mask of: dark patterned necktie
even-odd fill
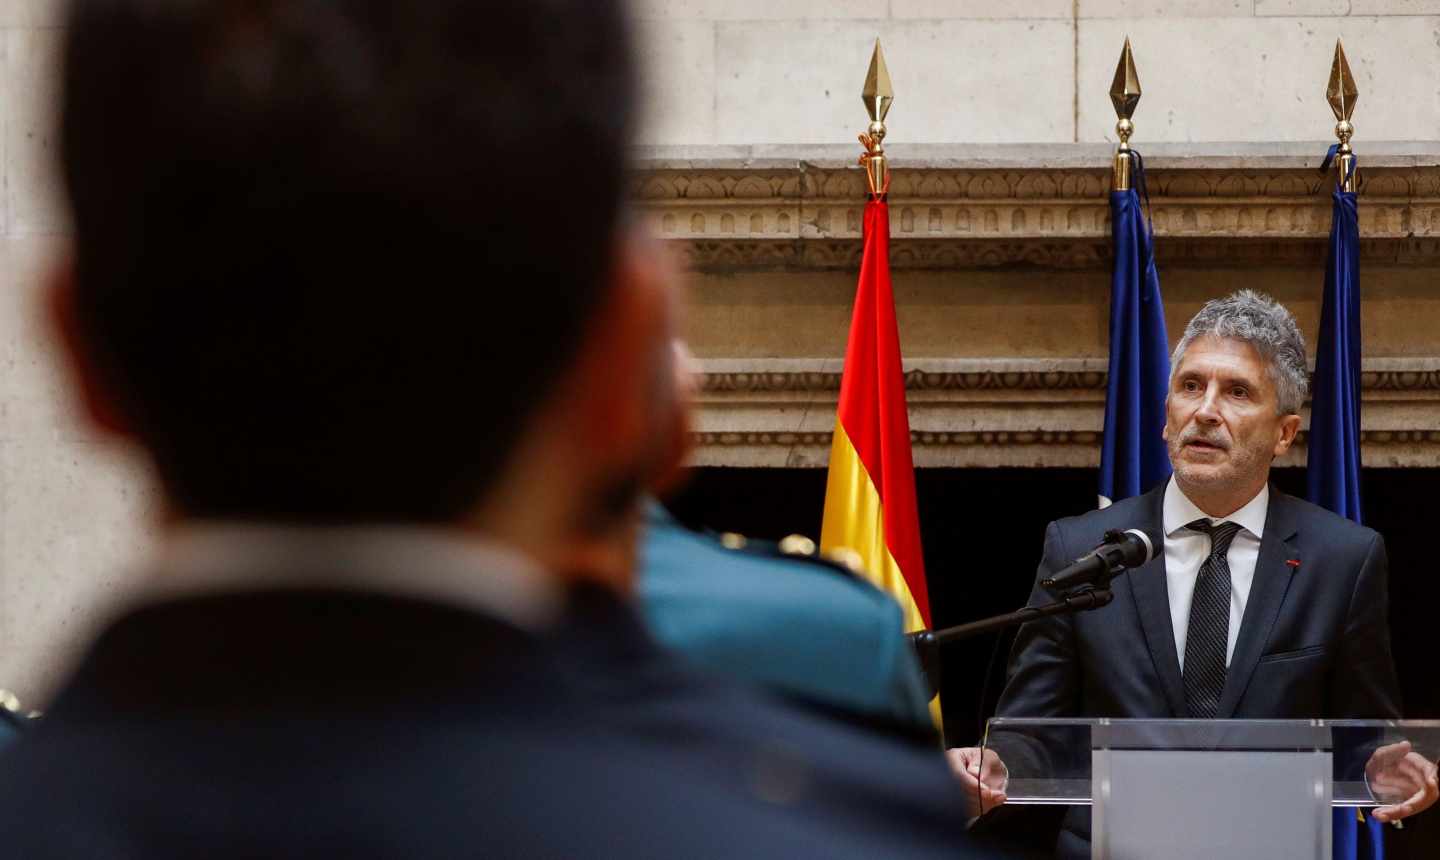
[[[1210,534],[1212,550],[1201,566],[1192,597],[1184,658],[1183,678],[1187,715],[1193,718],[1211,718],[1215,716],[1226,679],[1231,596],[1231,576],[1227,559],[1228,549],[1242,526],[1231,521],[1213,525],[1207,520],[1197,520],[1186,527],[1191,530]]]

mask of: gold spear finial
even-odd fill
[[[1337,122],[1349,121],[1353,114],[1358,96],[1358,91],[1343,48],[1342,40],[1337,38],[1333,62],[1326,94]]]
[[[1118,118],[1116,129],[1120,141],[1114,161],[1113,180],[1114,190],[1130,190],[1130,172],[1129,139],[1133,132],[1132,117],[1142,94],[1134,61],[1130,41],[1127,35],[1110,89],[1110,97]]]
[[[1338,37],[1326,92],[1327,100],[1337,121],[1335,133],[1339,141],[1336,160],[1342,191],[1353,192],[1356,188],[1355,157],[1349,143],[1355,129],[1350,121],[1358,98],[1358,91],[1341,41]]]
[[[894,91],[879,38],[877,37],[862,94],[862,99],[868,110],[872,122],[883,122],[894,99]]]
[[[885,119],[894,99],[894,91],[879,39],[877,38],[862,93],[862,100],[868,111],[870,122],[866,132],[858,137],[866,150],[860,159],[861,165],[866,168],[869,191],[872,195],[883,196],[888,189],[888,169],[882,144],[886,133]]]

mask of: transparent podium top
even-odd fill
[[[1399,771],[1413,764],[1433,766],[1440,757],[1440,721],[1280,720],[1140,720],[1120,719],[994,718],[988,722],[986,746],[998,754],[1005,767],[1007,803],[1035,805],[1090,805],[1092,801],[1092,761],[1097,753],[1158,751],[1206,753],[1233,759],[1237,767],[1244,767],[1247,756],[1282,754],[1328,756],[1333,772],[1332,807],[1370,807],[1403,801],[1409,794]]]

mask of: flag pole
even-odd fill
[[[1352,193],[1357,190],[1356,159],[1349,143],[1354,131],[1351,120],[1359,94],[1341,42],[1338,37],[1326,95],[1336,120],[1335,133],[1338,139],[1336,154],[1337,179],[1342,191]]]
[[[848,336],[827,473],[820,545],[822,553],[837,553],[861,561],[865,578],[896,600],[906,634],[931,626],[923,557],[898,322],[889,267],[889,212],[885,198],[890,178],[884,150],[885,119],[894,97],[889,73],[877,39],[861,95],[870,120],[860,139],[864,149],[859,163],[865,170],[868,194],[864,206],[861,261]],[[923,700],[933,700],[929,714],[938,728],[942,723],[933,691],[921,691],[917,682],[913,691],[916,718],[923,718]]]
[[[1109,94],[1118,118],[1116,129],[1120,142],[1114,156],[1112,188],[1109,194],[1113,262],[1109,314],[1109,354],[1098,494],[1099,507],[1146,492],[1172,474],[1162,434],[1165,422],[1164,406],[1169,382],[1169,345],[1158,274],[1154,258],[1153,234],[1146,210],[1144,168],[1139,152],[1130,147],[1134,114],[1141,97],[1141,88],[1129,38],[1124,43]]]
[[[1330,242],[1323,293],[1320,330],[1315,345],[1316,358],[1307,457],[1307,477],[1310,501],[1357,522],[1362,522],[1359,377],[1362,353],[1361,344],[1358,257],[1359,234],[1355,192],[1358,185],[1355,155],[1349,143],[1354,131],[1351,121],[1359,93],[1341,42],[1338,38],[1325,95],[1336,120],[1335,133],[1338,140],[1326,157],[1335,160],[1337,170]],[[1380,860],[1384,854],[1383,828],[1377,818],[1367,820],[1359,808],[1353,813],[1335,809],[1332,836],[1335,857],[1350,860]]]
[[[1132,117],[1142,94],[1135,65],[1133,59],[1130,40],[1127,35],[1110,91],[1110,96],[1118,118],[1116,128],[1119,144],[1114,157],[1112,191],[1126,191],[1132,188],[1130,137],[1134,129]]]
[[[885,120],[894,98],[894,91],[879,39],[877,38],[862,93],[862,100],[866,106],[870,121],[867,131],[858,136],[865,151],[860,158],[860,165],[866,169],[868,193],[873,198],[882,200],[888,191],[889,181],[888,164],[882,144],[887,132]]]

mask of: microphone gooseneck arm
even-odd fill
[[[1028,606],[1013,612],[939,630],[923,630],[909,635],[918,647],[939,646],[1019,625],[1038,618],[1056,615],[1072,614],[1101,608],[1113,601],[1113,592],[1106,588],[1083,588],[1053,603],[1037,606]]]
[[[1041,587],[1058,595],[1056,602],[1037,606],[1027,606],[1013,612],[939,630],[923,630],[907,635],[932,689],[938,689],[941,674],[940,651],[944,645],[1020,625],[1042,617],[1070,614],[1102,608],[1114,599],[1109,583],[1122,572],[1147,563],[1154,555],[1154,544],[1142,530],[1131,529],[1126,531],[1112,530],[1105,533],[1103,541],[1095,550],[1040,582]]]
[[[1027,606],[1013,612],[939,630],[923,630],[907,635],[933,694],[939,689],[942,671],[941,648],[945,645],[1013,627],[1017,627],[1029,621],[1047,616],[1071,614],[1102,608],[1113,600],[1113,592],[1107,588],[1087,587],[1078,589],[1055,602],[1039,606]]]

